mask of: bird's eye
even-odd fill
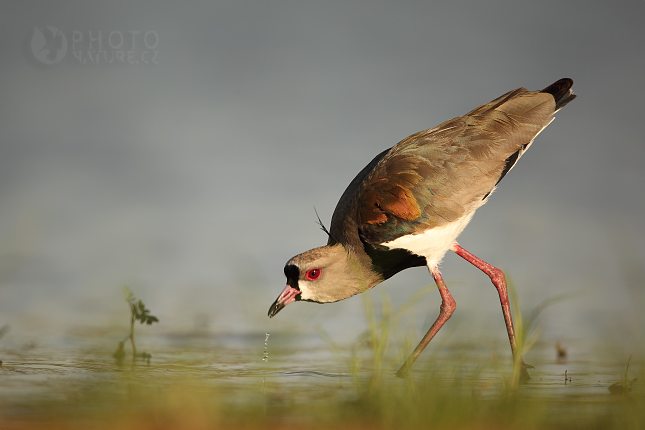
[[[320,277],[321,273],[321,269],[317,268],[315,268],[307,271],[305,275],[305,279],[310,281],[314,281],[318,279]]]

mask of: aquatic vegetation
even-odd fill
[[[151,355],[145,352],[137,354],[136,346],[134,338],[134,330],[135,322],[138,321],[142,324],[150,325],[155,322],[159,321],[157,317],[150,315],[150,310],[146,308],[144,304],[141,300],[137,300],[132,291],[129,287],[126,286],[123,288],[126,300],[129,305],[131,314],[130,319],[130,332],[121,342],[120,340],[115,352],[113,353],[113,357],[118,360],[123,360],[125,357],[125,343],[129,340],[131,344],[133,352],[133,361],[137,356],[150,361]]]
[[[628,376],[629,368],[632,357],[631,355],[628,361],[624,376],[622,377],[620,382],[617,382],[608,387],[611,394],[618,395],[622,395],[627,396],[631,394],[632,390],[632,386],[639,378],[635,378],[631,380],[628,380]]]

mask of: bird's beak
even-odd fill
[[[274,316],[283,308],[288,304],[296,300],[296,296],[301,293],[301,291],[290,286],[291,285],[287,285],[282,292],[270,308],[268,314],[270,318]]]

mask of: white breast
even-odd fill
[[[473,210],[465,216],[451,223],[441,227],[436,227],[419,234],[406,235],[389,242],[380,244],[391,249],[398,248],[406,249],[415,254],[426,257],[428,267],[436,267],[459,235],[470,221],[475,211]]]

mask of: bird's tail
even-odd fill
[[[571,88],[573,84],[573,80],[569,78],[563,78],[550,85],[540,92],[552,94],[554,98],[556,103],[555,111],[556,112],[577,97],[572,91]]]

